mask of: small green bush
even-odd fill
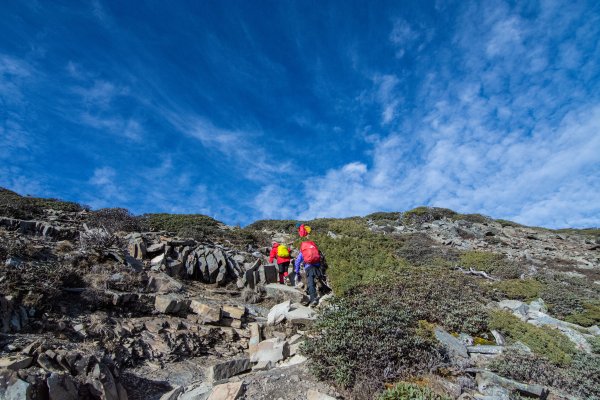
[[[515,222],[507,220],[501,219],[496,219],[495,222],[499,223],[503,226],[501,227],[508,227],[506,226],[513,227],[525,227],[525,226]]]
[[[530,301],[539,298],[544,287],[544,284],[534,279],[511,279],[502,281],[496,282],[491,286],[501,292],[504,296],[510,299],[517,299],[526,301]]]
[[[492,219],[483,215],[479,214],[457,214],[452,217],[452,219],[457,221],[461,220],[473,223],[487,224],[488,222],[492,221]]]
[[[560,319],[565,319],[574,318],[580,322],[587,323],[597,318],[597,309],[592,306],[600,304],[600,286],[593,283],[588,280],[579,278],[572,278],[561,276],[544,276],[539,278],[545,285],[540,295],[548,305],[550,313]],[[571,317],[571,316],[579,315],[579,317]]]
[[[406,307],[402,300],[383,291],[379,288],[373,287],[350,293],[334,300],[331,307],[324,310],[316,322],[314,332],[315,337],[305,342],[302,349],[303,353],[309,357],[311,369],[319,379],[330,381],[350,392],[353,399],[371,399],[384,389],[384,383],[433,370],[445,364],[444,356],[435,340],[429,335],[420,335],[418,320],[413,309]]]
[[[179,236],[185,237],[189,237],[200,240],[219,232],[220,222],[208,216],[197,214],[163,214],[145,214],[140,217],[140,222],[143,228],[150,231],[166,231],[174,233]]]
[[[591,347],[593,353],[596,354],[600,355],[600,336],[598,336],[588,339],[588,341]]]
[[[130,213],[127,209],[121,208],[106,208],[93,211],[91,211],[88,216],[88,224],[92,227],[102,227],[113,233],[120,231],[127,232],[135,232],[141,230],[141,225],[138,219]]]
[[[421,206],[408,211],[404,212],[402,217],[405,224],[420,224],[433,221],[438,220],[445,218],[452,218],[458,214],[450,209],[434,207],[427,207]]]
[[[63,201],[56,199],[50,199],[22,196],[10,190],[0,187],[0,215],[12,218],[29,220],[43,216],[46,209],[51,209],[59,211],[72,212],[79,212],[87,208],[76,203]]]
[[[600,303],[583,302],[583,311],[578,313],[572,314],[566,317],[565,320],[569,322],[588,327],[596,324],[600,323]]]
[[[571,362],[572,358],[576,351],[574,344],[568,338],[558,331],[547,327],[538,327],[523,321],[506,311],[494,310],[490,312],[489,325],[490,330],[494,329],[499,331],[514,341],[520,341],[527,345],[533,352],[548,359],[553,364],[562,366],[567,365]]]
[[[589,355],[578,352],[574,354],[571,364],[564,367],[559,367],[543,357],[532,354],[517,352],[515,353],[506,353],[490,363],[489,368],[500,375],[522,382],[531,382],[561,389],[572,395],[587,399],[600,399],[600,357],[593,355]]]
[[[404,382],[400,382],[393,387],[387,390],[377,398],[380,400],[450,400],[453,398],[438,394],[429,388],[412,383]]]
[[[295,231],[295,226],[298,221],[292,220],[259,220],[250,224],[245,228],[252,230],[267,230],[281,232],[290,232]]]
[[[382,222],[387,223],[394,223],[400,221],[401,217],[402,217],[402,213],[398,212],[376,212],[365,216],[365,219],[369,219],[372,220],[377,223],[381,223]]]
[[[476,270],[487,272],[493,276],[508,279],[518,278],[521,273],[521,268],[517,262],[508,260],[504,255],[490,252],[472,251],[468,251],[460,256],[460,264],[465,268],[472,268]]]

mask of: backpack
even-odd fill
[[[309,231],[308,233],[307,231],[304,224],[303,224],[299,226],[298,232],[300,237],[304,237],[308,235]]]
[[[286,245],[279,245],[277,248],[277,256],[283,258],[289,258],[289,251]]]
[[[317,247],[313,241],[307,241],[302,243],[300,249],[302,253],[305,264],[316,264],[320,263],[320,259],[321,259],[319,251]]]

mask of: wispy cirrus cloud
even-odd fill
[[[397,126],[374,141],[371,160],[351,162],[312,179],[312,184],[305,189],[307,208],[297,212],[305,219],[323,216],[361,215],[378,210],[401,210],[424,204],[453,208],[465,212],[480,212],[499,217],[513,218],[522,223],[557,227],[575,224],[587,226],[600,225],[600,99],[594,93],[585,76],[573,76],[572,67],[588,69],[598,61],[588,57],[599,50],[591,41],[586,45],[568,34],[568,25],[549,34],[546,29],[556,10],[541,10],[537,19],[526,19],[503,3],[464,9],[452,42],[459,44],[459,51],[448,52],[434,63],[431,58],[424,61],[425,75],[415,105],[423,111],[408,125]],[[386,75],[372,94],[384,104],[393,105],[402,100],[402,96],[392,90],[399,80],[392,75]],[[567,10],[565,19],[580,23],[579,31],[588,38],[599,29],[592,21],[588,21],[576,6]],[[410,32],[395,25],[392,36]],[[564,51],[572,53],[571,62],[565,63]],[[453,62],[463,66],[457,70],[448,69]],[[382,124],[392,122],[386,116],[384,107]],[[476,15],[485,17],[476,23]]]

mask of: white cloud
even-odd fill
[[[212,122],[201,116],[172,112],[163,110],[163,116],[181,133],[199,140],[205,148],[215,150],[234,168],[240,171],[246,178],[256,181],[267,182],[276,177],[292,171],[291,163],[287,161],[273,161],[269,159],[268,152],[260,143],[262,133],[250,130],[226,129],[215,126]]]
[[[381,210],[401,210],[424,204],[452,208],[462,212],[478,212],[530,224],[554,227],[600,225],[600,100],[589,93],[583,76],[575,76],[569,69],[582,64],[581,42],[568,34],[569,24],[554,26],[550,33],[547,28],[557,16],[542,12],[538,18],[525,20],[502,3],[486,5],[468,9],[458,21],[459,30],[452,42],[457,44],[454,54],[436,55],[436,62],[425,66],[425,78],[418,87],[416,106],[420,111],[406,127],[380,135],[370,142],[373,146],[368,163],[344,164],[310,180],[305,190],[305,209],[297,208],[301,218],[359,215]],[[387,125],[398,117],[398,78],[391,74],[377,76],[375,88],[359,97],[362,106],[371,95],[382,107],[382,123]],[[391,36],[395,45],[410,41],[414,35],[410,27],[400,22],[395,26]],[[578,28],[589,38],[600,30],[589,22]],[[453,62],[462,64],[461,74],[454,74],[446,68]],[[573,22],[578,9],[566,8],[564,18]],[[556,53],[556,42],[561,43],[558,60],[549,56]]]

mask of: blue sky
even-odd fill
[[[260,218],[302,219],[362,215],[372,212],[405,210],[420,205],[439,206],[547,227],[600,226],[600,3],[596,1],[453,1],[245,1],[111,2],[103,0],[84,2],[7,1],[0,5],[0,185],[24,194],[56,197],[85,203],[95,208],[111,206],[127,207],[136,214],[148,212],[204,213],[231,224],[245,224]]]

